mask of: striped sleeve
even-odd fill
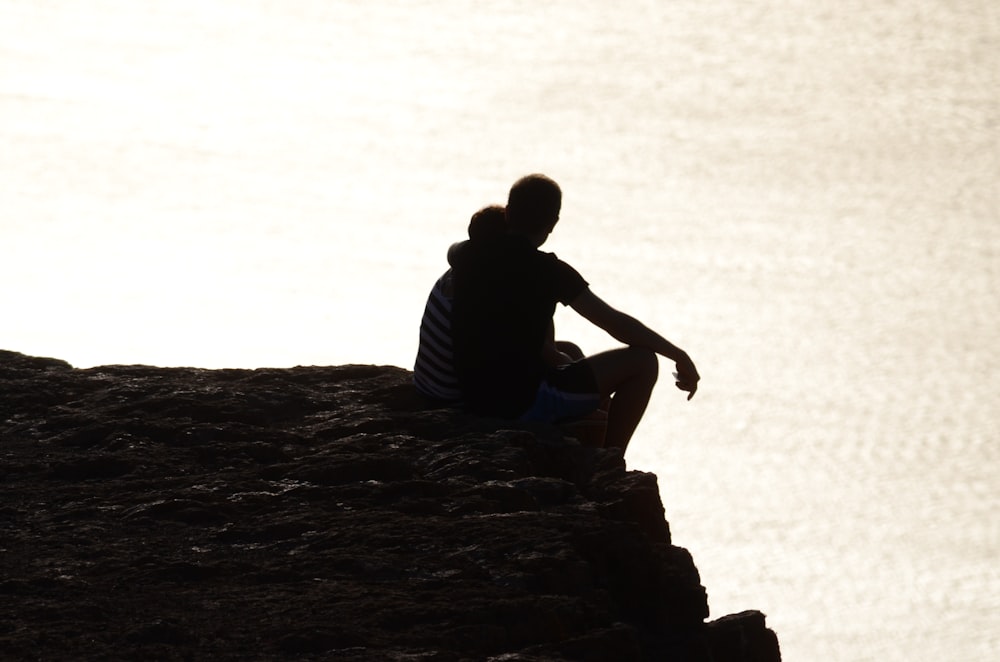
[[[450,270],[440,277],[429,294],[420,326],[419,343],[414,369],[414,384],[422,394],[437,399],[452,402],[460,402],[461,394],[454,364],[451,330],[452,301],[446,294],[451,276]]]

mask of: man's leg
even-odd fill
[[[616,446],[625,449],[645,411],[653,388],[658,376],[658,360],[656,354],[646,349],[630,347],[603,352],[586,358],[592,370],[603,396],[612,396],[609,411],[605,446]]]

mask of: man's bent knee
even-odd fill
[[[629,352],[633,355],[638,374],[649,379],[654,382],[658,379],[659,362],[656,353],[648,349],[637,347],[630,347]]]
[[[657,355],[650,350],[639,347],[625,347],[590,356],[586,359],[592,370],[602,394],[606,396],[616,392],[623,385],[634,380],[638,380],[650,384],[655,384],[658,374],[658,362]]]

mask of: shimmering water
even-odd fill
[[[995,340],[1000,311],[1000,5],[972,0],[893,2],[766,0],[700,2],[298,2],[196,0],[165,2],[0,0],[0,347],[64,358],[78,366],[127,362],[214,367],[357,363],[411,365],[424,297],[472,210],[503,199],[510,183],[525,172],[545,171],[564,186],[563,220],[548,247],[579,268],[597,293],[690,350],[705,379],[692,403],[662,383],[626,458],[632,467],[657,472],[676,543],[691,549],[708,587],[713,616],[754,607],[766,612],[787,660],[988,660],[1000,656],[1000,449],[1000,363]],[[557,328],[592,352],[611,346],[610,339],[561,310]]]

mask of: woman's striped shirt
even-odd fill
[[[462,399],[454,364],[453,347],[451,331],[452,305],[452,278],[450,269],[438,279],[429,294],[420,326],[419,346],[414,368],[414,383],[419,392],[431,398],[457,404]]]

